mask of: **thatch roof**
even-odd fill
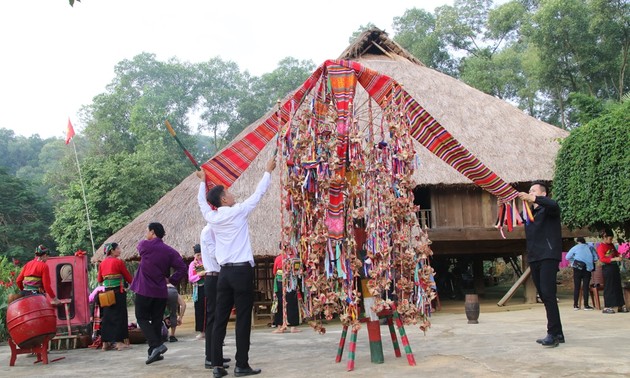
[[[555,156],[559,148],[558,140],[568,136],[567,132],[529,116],[509,103],[483,93],[453,78],[427,67],[378,29],[373,29],[363,33],[339,58],[354,60],[365,66],[395,79],[436,119],[465,147],[483,163],[507,182],[528,182],[535,179],[552,180]],[[192,255],[192,245],[198,242],[200,230],[205,226],[196,202],[198,178],[193,173],[156,204],[108,239],[107,242],[115,241],[122,245],[124,260],[137,258],[136,243],[144,237],[149,221],[159,221],[164,225],[167,235],[164,240],[186,256]],[[280,232],[280,184],[275,171],[270,189],[250,218],[250,230],[255,256],[277,255]],[[417,143],[416,149],[420,164],[414,178],[419,185],[472,185],[468,179]],[[230,189],[237,199],[244,199],[251,194],[262,175],[265,163],[271,156],[275,147],[270,143],[261,152],[257,158]],[[366,111],[367,94],[358,87],[355,102],[355,110],[359,120]],[[271,112],[248,127],[235,140],[248,133],[270,115]]]

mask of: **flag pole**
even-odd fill
[[[71,140],[74,150],[77,167],[79,175],[80,183],[82,191],[83,200],[84,202],[89,231],[92,248],[93,256],[95,255],[95,248],[90,217],[89,214],[88,206],[86,198],[85,188],[83,182],[76,146],[75,142],[73,137]]]

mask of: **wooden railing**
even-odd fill
[[[424,229],[427,228],[432,228],[431,213],[431,209],[420,209],[416,214],[418,218],[420,226]]]

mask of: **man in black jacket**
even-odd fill
[[[526,242],[528,262],[531,269],[532,278],[541,299],[545,307],[547,319],[547,337],[535,341],[547,347],[556,347],[560,343],[565,343],[557,300],[557,274],[562,251],[560,209],[557,202],[547,197],[548,191],[546,184],[539,182],[533,182],[528,193],[523,192],[519,193],[519,198],[533,204],[532,212],[534,220],[525,225]]]

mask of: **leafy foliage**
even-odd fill
[[[214,154],[232,138],[271,108],[277,99],[281,98],[301,84],[314,67],[311,62],[287,58],[281,61],[277,69],[259,78],[240,72],[236,64],[216,58],[197,64],[182,63],[175,59],[164,62],[157,60],[154,54],[142,53],[129,60],[122,60],[115,68],[116,76],[107,87],[107,91],[95,97],[93,103],[83,109],[85,128],[76,138],[79,149],[79,156],[94,239],[96,245],[128,223],[183,180],[193,169],[175,141],[166,131],[163,120],[168,119],[176,130],[179,139],[200,162]],[[47,177],[51,182],[52,190],[60,199],[55,208],[55,220],[51,227],[60,252],[67,254],[79,249],[90,250],[89,230],[82,191],[75,162],[66,157]],[[193,134],[193,123],[197,124],[197,130],[210,132],[210,136]]]
[[[239,122],[228,130],[227,138],[231,139],[239,133],[243,128],[252,123],[269,111],[275,109],[277,102],[283,99],[302,84],[316,67],[312,61],[308,60],[301,61],[291,57],[283,58],[278,64],[278,67],[270,73],[263,74],[260,78],[249,78],[249,85],[248,94],[241,99],[238,104]]]
[[[588,121],[597,110],[594,103],[588,105],[575,94],[604,101],[613,99],[619,101],[630,88],[627,72],[630,65],[630,2],[622,0],[549,0],[545,1],[517,0],[502,2],[496,6],[490,0],[455,0],[453,4],[439,7],[432,13],[417,9],[407,10],[403,16],[394,18],[395,40],[430,67],[459,78],[468,84],[489,94],[516,104],[532,116],[566,129],[572,129]]]
[[[554,180],[554,195],[563,210],[563,222],[570,227],[589,227],[594,230],[609,227],[624,230],[625,235],[630,235],[630,156],[628,149],[630,142],[630,101],[619,104],[609,105],[602,115],[583,126],[574,130],[563,142],[556,161],[556,168]]]
[[[6,316],[8,304],[8,296],[18,292],[18,288],[15,281],[19,273],[19,266],[13,261],[6,256],[1,256],[0,259],[0,341],[6,341],[8,337],[8,331],[6,327]]]
[[[439,34],[436,29],[436,19],[434,15],[421,9],[414,8],[406,11],[402,17],[395,17],[393,23],[396,34],[394,40],[403,46],[411,53],[422,61],[426,65],[447,74],[456,75],[455,62],[451,57],[447,49],[447,44]]]
[[[4,256],[25,260],[31,257],[37,245],[42,244],[52,247],[52,241],[48,235],[48,226],[53,218],[52,208],[38,195],[34,191],[29,183],[7,173],[5,169],[0,167],[0,250]]]

